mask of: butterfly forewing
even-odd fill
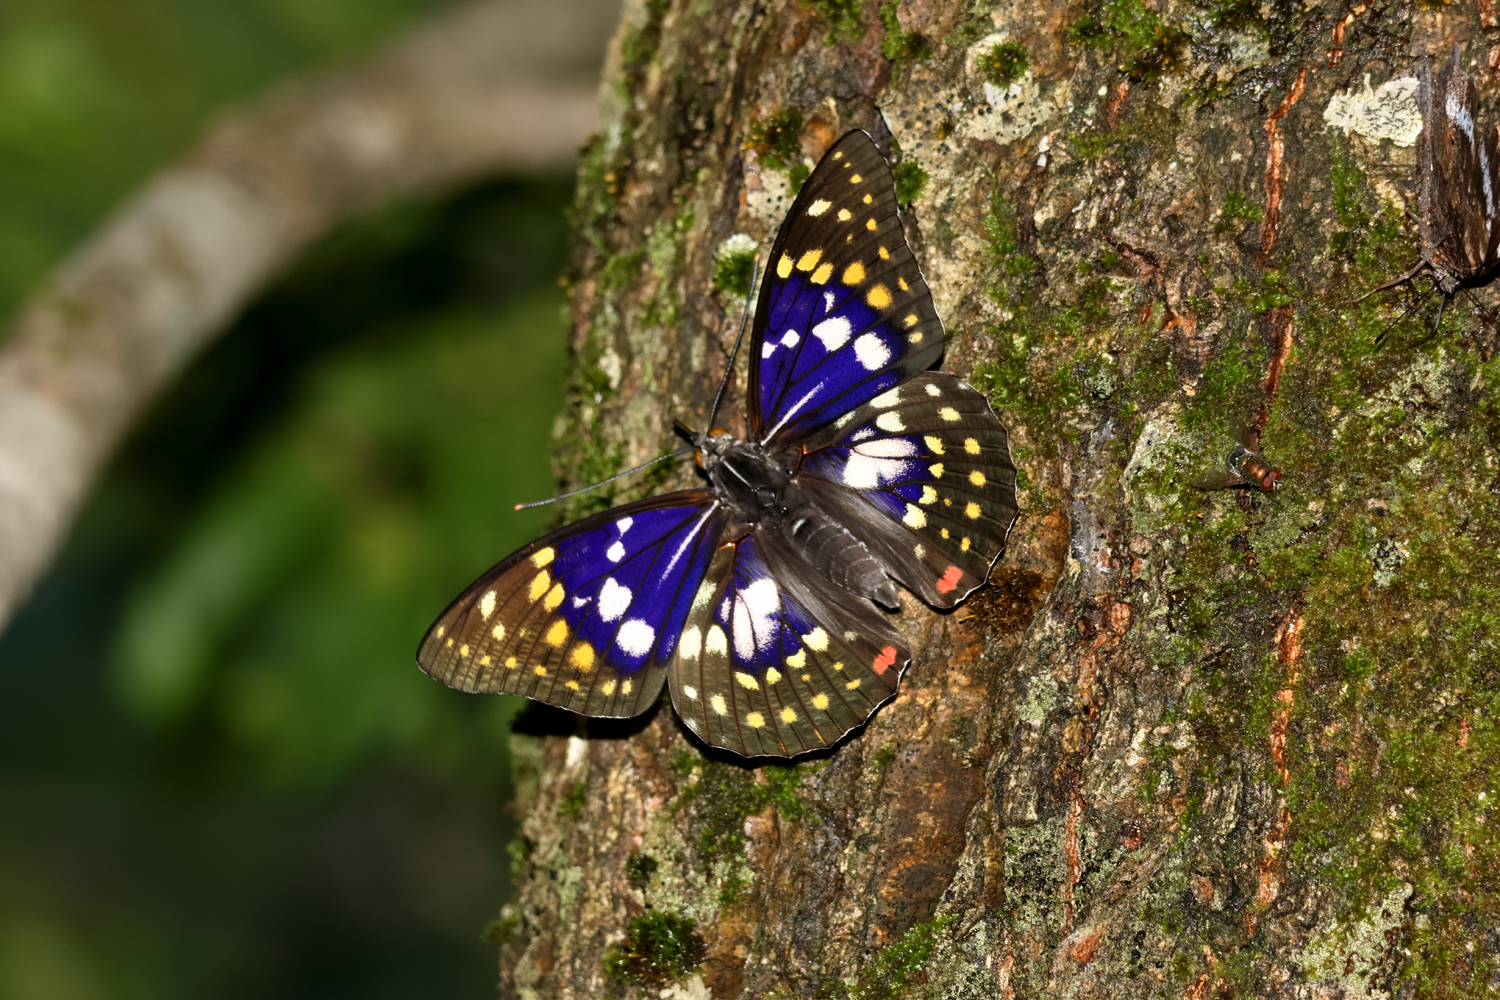
[[[482,576],[440,616],[419,647],[418,662],[427,673],[460,690],[514,693],[594,717],[622,717],[638,714],[655,701],[699,581],[703,578],[722,530],[720,506],[709,491],[690,491],[653,498],[599,514],[547,536],[516,553]]]
[[[834,586],[818,594],[806,586],[820,575],[794,553],[776,551],[774,540],[751,534],[720,547],[695,597],[670,675],[673,702],[686,725],[705,741],[747,756],[789,756],[828,746],[859,725],[893,693],[910,654],[905,643],[873,607]]]
[[[1002,550],[1016,516],[1015,473],[1008,446],[1008,434],[983,395],[953,375],[930,371],[876,398],[811,442],[802,469],[814,489],[821,480],[837,486],[820,488],[817,495],[829,508],[844,511],[843,523],[880,558],[899,581],[935,607],[951,607],[984,582]]]
[[[759,298],[752,342],[749,424],[752,436],[775,449],[812,432],[933,364],[941,357],[944,333],[916,259],[905,241],[890,169],[868,135],[857,130],[846,135],[827,153],[803,188],[777,235]]]
[[[1478,120],[1478,95],[1469,77],[1461,70],[1456,46],[1453,57],[1433,82],[1425,65],[1420,74],[1419,101],[1423,116],[1423,129],[1418,141],[1420,221],[1424,256],[1444,293],[1451,294],[1460,284],[1475,283],[1489,275],[1500,261],[1496,251],[1500,241],[1500,164],[1497,159],[1497,127],[1481,129]]]

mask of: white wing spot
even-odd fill
[[[684,685],[682,689],[683,692],[686,697],[691,700],[697,700],[698,696],[698,692],[696,688],[690,685]]]
[[[891,359],[891,351],[877,334],[871,333],[865,333],[855,341],[855,353],[861,364],[868,370],[874,371],[884,366]]]
[[[727,654],[727,638],[723,630],[719,625],[715,624],[709,628],[704,646],[705,651],[713,654],[722,655]]]
[[[920,529],[926,527],[927,519],[925,513],[919,508],[908,503],[905,515],[903,517],[903,523],[915,529]]]
[[[807,211],[807,215],[814,217],[822,216],[832,206],[832,202],[825,199],[816,199]]]
[[[616,636],[616,642],[620,649],[631,656],[640,657],[650,652],[655,638],[655,629],[642,619],[629,619],[620,628]]]
[[[898,433],[906,429],[899,413],[893,411],[889,411],[879,415],[874,422],[877,427],[888,432]]]
[[[848,319],[838,316],[834,316],[823,320],[812,328],[812,334],[820,339],[826,351],[831,352],[836,350],[848,342],[852,334],[852,328]]]
[[[479,609],[483,620],[487,620],[492,614],[496,605],[497,596],[495,591],[489,590],[483,596],[480,602]]]
[[[619,520],[616,524],[622,537],[630,528],[633,524],[633,517],[628,516]]]
[[[896,405],[899,401],[899,389],[892,389],[878,396],[871,400],[872,405],[881,408],[888,408]]]
[[[598,598],[598,608],[601,619],[606,622],[613,622],[621,618],[629,606],[633,595],[630,589],[619,584],[612,576],[605,581]]]
[[[695,660],[700,656],[702,648],[702,635],[699,629],[695,626],[685,630],[682,634],[680,642],[681,655],[687,660]]]
[[[802,637],[804,643],[807,647],[819,652],[826,652],[828,648],[829,638],[826,632],[820,627],[815,627],[811,632]]]
[[[723,696],[719,694],[713,694],[710,699],[710,705],[715,714],[723,716],[727,714],[727,705]]]
[[[928,382],[925,387],[927,394],[932,397],[939,397],[942,393],[942,389],[936,383]]]
[[[606,556],[612,562],[617,563],[621,561],[626,553],[625,548],[620,540],[616,540],[606,551]]]
[[[888,458],[905,457],[915,457],[918,449],[914,442],[903,438],[880,439],[863,442],[855,447],[854,451],[868,456]]]

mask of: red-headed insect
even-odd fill
[[[1282,472],[1266,460],[1258,448],[1258,434],[1237,418],[1231,418],[1230,433],[1236,445],[1226,454],[1224,467],[1206,473],[1194,480],[1193,485],[1200,489],[1207,490],[1246,485],[1255,487],[1264,492],[1274,492],[1280,488]]]

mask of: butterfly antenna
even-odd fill
[[[1370,290],[1347,304],[1354,305],[1381,291],[1409,281],[1419,273],[1426,265],[1426,260],[1419,260],[1415,266],[1403,274]]]
[[[727,361],[725,371],[706,424],[705,433],[710,433],[713,427],[717,412],[724,396],[747,325],[752,296],[756,287],[756,280],[758,276],[758,256],[752,259],[752,271],[750,281],[750,291],[747,296],[737,337]]]
[[[589,492],[598,488],[646,469],[660,462],[686,454],[695,449],[690,447],[680,449],[658,457],[631,469],[619,473],[595,484],[569,491],[545,500],[516,504],[514,510],[528,509],[543,506]]]
[[[1408,305],[1405,310],[1382,331],[1373,342],[1373,346],[1378,349],[1393,329],[1407,318],[1418,305],[1425,305],[1431,296]]]

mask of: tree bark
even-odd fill
[[[1042,5],[931,0],[899,6],[654,0],[629,7],[606,69],[613,101],[581,175],[574,301],[577,372],[562,462],[579,482],[662,451],[675,417],[701,423],[734,334],[737,296],[711,291],[717,251],[737,231],[769,242],[786,207],[787,166],[812,162],[845,129],[861,127],[928,176],[905,222],[953,341],[944,365],[988,391],[1011,430],[1022,479],[1022,517],[989,585],[949,616],[910,601],[900,623],[916,650],[898,696],[861,731],[816,761],[758,769],[695,744],[665,704],[636,724],[515,737],[524,821],[514,898],[498,924],[503,994],[526,997],[1206,997],[1479,996],[1499,989],[1500,851],[1490,810],[1497,791],[1497,419],[1492,321],[1461,298],[1432,337],[1435,305],[1383,332],[1426,287],[1354,299],[1413,263],[1415,66],[1461,41],[1482,91],[1495,84],[1494,12],[1339,3]],[[1195,490],[1192,479],[1223,464],[1235,420],[1248,421],[1286,477],[1279,494]],[[788,165],[764,129],[802,116]]]
[[[284,84],[253,107],[226,116],[180,161],[153,179],[61,267],[16,317],[0,350],[0,628],[53,557],[105,460],[149,401],[261,289],[334,225],[392,199],[444,191],[489,175],[569,171],[597,120],[597,71],[615,0],[509,0],[456,6],[360,65]]]

